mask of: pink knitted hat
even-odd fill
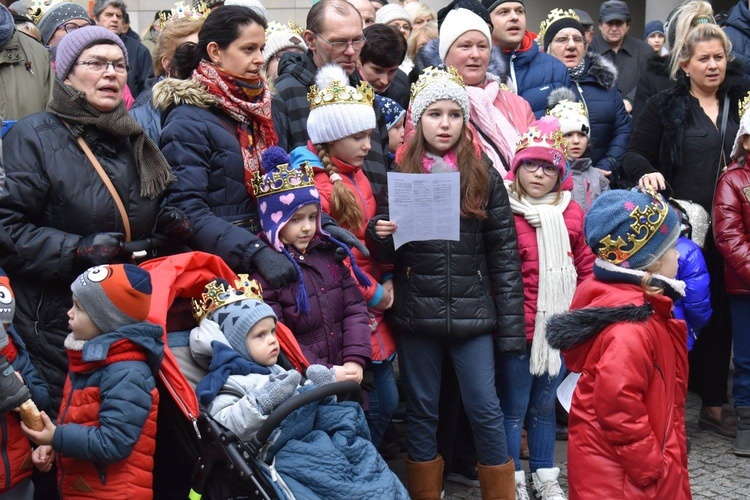
[[[511,172],[515,173],[523,161],[530,160],[547,162],[558,168],[563,176],[566,169],[566,143],[562,135],[557,117],[545,116],[531,124],[528,131],[522,134],[519,139],[511,167]]]

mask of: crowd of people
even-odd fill
[[[229,298],[190,318],[190,351],[206,373],[195,391],[205,409],[240,438],[250,439],[275,407],[307,386],[350,380],[359,383],[369,446],[387,458],[406,453],[406,489],[382,469],[377,478],[397,498],[439,500],[445,479],[479,487],[486,499],[690,498],[684,413],[688,388],[701,396],[700,428],[731,438],[734,455],[750,456],[750,113],[750,2],[740,0],[721,27],[708,1],[687,0],[662,20],[649,20],[642,41],[628,34],[633,20],[625,0],[605,0],[595,19],[583,10],[553,8],[536,30],[528,24],[523,0],[454,0],[438,11],[410,0],[319,0],[310,7],[304,27],[277,19],[257,0],[182,2],[159,12],[141,36],[131,29],[123,0],[95,0],[90,13],[72,1],[53,0],[32,8],[19,1],[0,9],[0,414],[3,420],[0,498],[152,497],[160,395],[155,381],[165,352],[161,330],[147,320],[152,291],[149,273],[136,264],[193,250],[218,256],[236,275],[250,275],[255,285],[243,288],[218,277],[204,286]],[[393,243],[399,222],[390,219],[388,173],[458,175],[459,239]],[[310,367],[303,373],[280,366],[277,325],[290,329]],[[557,439],[568,439],[567,492],[561,487],[554,451]],[[35,423],[13,411],[31,398],[41,411]],[[563,380],[576,386],[571,400],[559,402],[556,390]],[[403,409],[405,437],[392,423]]]

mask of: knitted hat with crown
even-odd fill
[[[306,52],[308,48],[303,39],[301,34],[292,23],[285,25],[274,21],[270,21],[265,32],[265,46],[262,53],[264,62],[263,67],[266,68],[271,58],[279,52],[286,49],[293,48],[297,48]]]
[[[411,87],[411,101],[410,105],[412,125],[416,128],[425,110],[434,103],[441,100],[450,100],[458,104],[462,111],[464,123],[468,123],[470,118],[470,104],[463,80],[454,67],[434,67],[430,66],[424,69],[416,81]]]
[[[515,173],[520,165],[525,161],[536,161],[545,162],[553,165],[559,170],[562,176],[566,171],[566,144],[561,134],[559,121],[554,116],[544,116],[538,120],[534,121],[529,128],[519,139],[511,167],[511,171]]]
[[[551,92],[548,98],[548,114],[558,119],[560,130],[563,135],[573,132],[581,132],[590,138],[590,126],[587,112],[583,104],[577,100],[573,91],[566,87],[561,87]]]
[[[15,311],[15,298],[7,274],[0,267],[0,325],[10,324],[13,322]]]
[[[307,122],[307,129],[310,140],[315,144],[321,144],[331,142],[364,131],[374,129],[376,125],[375,112],[372,105],[374,94],[371,87],[365,82],[356,88],[349,85],[349,78],[341,67],[335,64],[329,64],[320,68],[316,76],[316,84],[311,87],[308,97],[310,104],[310,111]]]
[[[130,264],[117,264],[92,267],[85,271],[75,279],[71,285],[71,290],[95,325],[103,332],[110,332],[127,325],[145,321],[150,308],[152,288],[150,275],[148,271]]]

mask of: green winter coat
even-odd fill
[[[6,120],[17,120],[34,113],[44,111],[52,95],[52,81],[54,74],[51,67],[49,53],[41,44],[29,36],[16,30],[8,43],[0,49],[0,115]]]

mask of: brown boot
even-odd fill
[[[426,462],[416,462],[406,459],[406,466],[408,491],[412,500],[441,500],[442,482],[444,463],[442,458],[439,454],[436,459]]]
[[[515,465],[513,459],[509,459],[507,463],[496,466],[489,466],[478,464],[478,472],[480,484],[482,500],[515,500],[516,496],[515,479]]]

